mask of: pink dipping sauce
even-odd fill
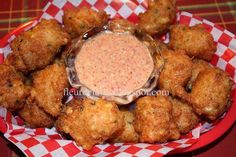
[[[97,94],[106,95],[123,96],[131,93],[142,87],[146,83],[154,68],[154,63],[150,53],[146,45],[140,41],[134,36],[130,34],[126,33],[121,33],[103,32],[87,40],[83,45],[75,60],[75,67],[76,71],[81,83],[86,86]]]

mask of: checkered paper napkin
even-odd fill
[[[77,146],[73,140],[66,140],[62,138],[55,128],[50,129],[46,128],[42,128],[32,129],[25,127],[24,123],[18,116],[14,116],[4,108],[0,108],[0,132],[4,133],[5,137],[14,144],[27,156],[43,156],[47,157],[52,156],[100,156],[112,157],[146,156],[162,156],[173,150],[181,148],[185,148],[190,146],[197,142],[200,134],[208,131],[214,128],[217,123],[206,123],[208,122],[201,123],[187,135],[183,136],[180,140],[169,142],[162,144],[148,144],[142,143],[134,144],[122,143],[97,145],[90,151],[83,150],[82,147]],[[141,12],[145,11],[147,7],[147,0],[139,0],[135,1],[123,0],[118,1],[106,0],[50,0],[43,10],[41,15],[36,22],[27,28],[21,29],[13,34],[6,40],[0,42],[0,63],[2,63],[5,56],[11,52],[9,44],[18,34],[29,29],[35,25],[40,18],[50,19],[54,18],[61,23],[62,21],[63,10],[73,7],[78,7],[85,6],[90,7],[96,10],[103,10],[110,14],[111,18],[118,17],[127,19],[133,22],[137,22],[137,15]],[[228,72],[236,84],[236,40],[235,35],[211,22],[186,12],[177,12],[177,22],[191,26],[202,23],[208,31],[212,34],[217,45],[217,50],[211,62],[212,65],[220,68]],[[165,37],[165,42],[168,42],[168,33]],[[233,97],[233,101],[235,101],[235,94]],[[235,90],[235,84],[234,87],[234,94]]]

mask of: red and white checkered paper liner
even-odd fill
[[[201,133],[211,130],[218,122],[210,123],[204,123],[200,124],[187,135],[184,136],[179,140],[174,141],[162,144],[144,144],[146,143],[130,144],[123,143],[96,145],[92,150],[88,151],[84,150],[76,145],[74,141],[70,140],[66,140],[62,138],[55,128],[50,129],[46,128],[40,128],[34,129],[26,128],[23,121],[18,116],[14,116],[4,108],[0,107],[0,131],[3,132],[5,137],[19,148],[26,156],[80,156],[113,156],[117,157],[141,156],[162,156],[175,149],[188,147],[196,143]],[[78,7],[85,6],[90,7],[96,10],[104,10],[111,15],[111,18],[118,17],[127,19],[133,22],[137,21],[137,16],[140,12],[144,12],[147,7],[147,0],[138,0],[136,1],[130,0],[65,0],[49,0],[48,4],[44,7],[42,14],[38,19],[39,21],[41,18],[50,19],[54,18],[61,23],[62,21],[63,10],[73,7]],[[220,68],[229,73],[236,84],[236,40],[235,35],[211,22],[186,12],[179,12],[177,15],[177,22],[191,26],[202,23],[208,31],[212,34],[217,45],[217,50],[211,62],[212,65]],[[30,26],[15,32],[15,34],[9,37],[7,42],[0,47],[0,63],[2,63],[4,59],[11,51],[9,44],[18,34],[29,29],[37,23],[37,21]],[[165,37],[165,42],[168,42],[168,33]],[[233,96],[233,101],[235,101],[235,96]]]

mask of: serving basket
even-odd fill
[[[180,153],[192,151],[200,148],[214,141],[222,135],[232,126],[236,119],[236,39],[235,35],[228,31],[209,21],[183,11],[178,11],[177,16],[176,23],[179,23],[191,26],[198,24],[201,24],[212,34],[217,45],[217,49],[210,63],[214,66],[218,67],[230,74],[234,83],[233,89],[231,95],[232,104],[224,115],[212,123],[204,122],[199,123],[191,132],[183,136],[178,140],[160,144],[160,143],[153,144],[141,143],[134,144],[128,143],[104,144],[94,146],[92,150],[87,151],[76,145],[74,141],[63,139],[54,127],[50,129],[46,128],[39,128],[33,129],[25,127],[23,120],[17,116],[14,116],[4,108],[0,107],[0,132],[2,132],[5,138],[10,141],[15,145],[27,156],[99,156],[162,156],[169,153],[170,154]],[[97,10],[103,10],[110,14],[112,18],[123,18],[135,23],[138,19],[137,15],[140,13],[145,11],[147,7],[147,0],[137,0],[139,1],[128,0],[124,1],[120,0],[63,0],[50,0],[44,8],[40,17],[21,25],[0,40],[0,64],[2,64],[5,58],[11,51],[9,44],[13,39],[21,33],[28,30],[36,25],[40,19],[55,19],[61,23],[62,21],[63,10],[75,7],[80,7],[85,6]],[[169,40],[169,35],[167,34],[160,38],[167,44]]]

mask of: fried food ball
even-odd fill
[[[82,7],[84,8],[77,9],[79,8],[68,9],[70,10],[65,10],[63,18],[63,22],[65,26],[66,31],[70,34],[72,38],[78,37],[90,29],[94,27],[98,27],[102,26],[108,22],[108,20],[109,16],[103,11],[96,11],[90,8]]]
[[[194,59],[193,62],[192,75],[187,85],[187,88],[190,89],[192,88],[192,85],[194,81],[195,81],[197,77],[200,72],[206,69],[211,68],[210,66],[206,61],[198,59]]]
[[[114,19],[110,21],[109,24],[110,29],[118,31],[124,31],[124,30],[129,32],[134,33],[136,29],[137,29],[135,25],[127,20],[123,19]]]
[[[65,65],[60,63],[55,63],[53,64],[48,66],[44,69],[36,72],[33,75],[33,87],[31,91],[31,96],[29,96],[37,102],[39,107],[41,108],[47,113],[53,116],[53,117],[57,117],[59,114],[61,110],[62,105],[62,101],[64,94],[64,89],[68,87],[67,75],[65,67]]]
[[[173,111],[172,112],[173,118],[175,122],[180,133],[187,133],[189,132],[198,124],[199,120],[198,116],[194,113],[192,106],[179,100],[172,98],[174,99],[170,99],[172,103],[173,107]]]
[[[35,100],[27,99],[27,101],[23,108],[18,113],[21,118],[25,121],[28,126],[32,128],[47,127],[49,128],[53,126],[54,125],[54,121],[53,118],[42,109],[38,106],[37,102],[33,101]]]
[[[42,20],[40,23],[30,30],[23,33],[17,37],[13,41],[10,45],[13,51],[7,58],[7,62],[12,65],[18,70],[26,73],[27,72],[34,70],[43,68],[53,61],[54,57],[59,51],[61,47],[61,46],[66,45],[69,40],[69,36],[62,28],[57,22],[56,20]]]
[[[170,32],[170,41],[169,45],[172,49],[177,50],[183,50],[187,52],[185,53],[191,57],[193,57],[206,60],[206,61],[210,61],[211,60],[213,55],[216,50],[216,46],[214,42],[214,40],[212,36],[209,32],[207,32],[203,26],[199,25],[198,25],[191,27],[184,25],[179,25],[181,24],[171,27]]]
[[[6,108],[10,111],[16,111],[22,108],[25,102],[28,95],[29,95],[29,91],[27,87],[25,86],[23,82],[23,78],[19,72],[17,72],[13,66],[9,65],[2,64],[1,66],[0,64],[0,106],[2,106]]]
[[[165,61],[164,67],[160,74],[158,85],[160,89],[169,90],[169,91],[173,96],[177,96],[181,98],[186,96],[187,92],[185,91],[185,87],[189,80],[191,76],[192,68],[192,61],[187,55],[183,54],[185,52],[181,52],[168,50],[162,53]]]
[[[124,129],[120,133],[110,140],[111,142],[116,143],[124,142],[125,144],[125,142],[130,143],[137,143],[139,139],[139,136],[135,130],[133,124],[134,119],[134,115],[133,112],[130,111],[126,109],[120,109],[121,113],[124,117],[125,125]]]
[[[231,90],[233,83],[229,75],[225,72],[217,68],[211,68],[203,70],[199,73],[194,83],[193,82],[192,90],[190,94],[190,98],[189,102],[193,105],[194,110],[200,115],[202,115],[206,117],[211,120],[214,120],[220,116],[226,109],[229,102],[229,99]]]
[[[144,96],[146,97],[139,98],[136,102],[136,106],[134,111],[135,115],[134,126],[135,130],[139,133],[141,142],[155,143],[156,142],[165,142],[169,140],[174,140],[179,139],[180,135],[180,134],[174,121],[173,122],[172,111],[172,104],[168,98],[169,97],[161,96]]]
[[[157,47],[157,50],[162,53],[164,51],[168,51],[169,49],[167,45],[160,40],[159,39],[155,39],[155,43]]]
[[[84,149],[88,150],[92,148],[96,144],[100,144],[108,139],[118,132],[123,129],[124,125],[125,125],[124,118],[120,112],[116,104],[102,99],[95,101],[86,98],[80,102],[75,100],[70,103],[60,115],[56,123],[57,130],[70,134],[77,144],[82,146]]]
[[[139,18],[138,25],[141,30],[146,33],[150,35],[160,34],[166,32],[169,28],[175,21],[176,15],[175,0],[149,0],[148,3],[148,8],[146,12],[142,13],[139,14]]]

